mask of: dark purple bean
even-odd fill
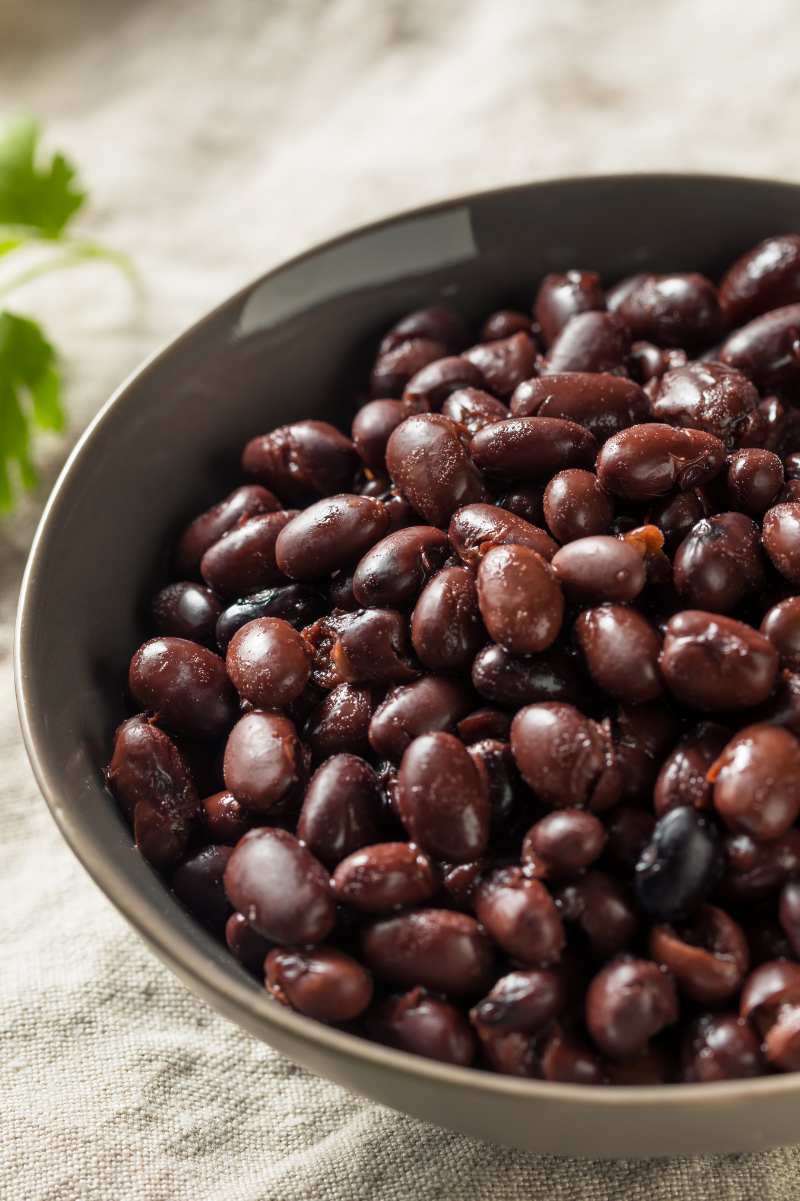
[[[372,712],[372,699],[369,689],[348,684],[342,684],[333,688],[311,713],[303,731],[303,738],[310,748],[315,759],[321,760],[339,752],[349,752],[360,753],[368,749],[368,730]]]
[[[550,346],[542,374],[556,374],[568,372],[606,372],[622,370],[630,345],[630,335],[626,325],[617,315],[605,312],[587,311],[575,315],[568,320]]]
[[[800,957],[800,883],[796,880],[789,880],[783,885],[780,896],[778,912],[780,924],[789,942],[795,957]]]
[[[267,827],[252,830],[236,845],[227,866],[224,879],[227,896],[236,909],[244,915],[257,932],[279,944],[312,944],[324,941],[335,924],[335,904],[328,874],[317,859],[292,835],[285,830]]]
[[[597,685],[616,699],[631,704],[637,704],[654,699],[662,694],[662,683],[659,669],[660,635],[639,611],[617,604],[608,604],[585,610],[577,619],[574,629],[576,640],[583,654],[590,674]]]
[[[711,808],[712,786],[707,777],[708,770],[718,757],[730,738],[730,731],[724,727],[711,722],[702,722],[684,736],[663,762],[654,788],[653,801],[656,814],[660,817],[677,807],[688,806],[701,810]]]
[[[477,577],[478,602],[483,622],[493,639],[512,653],[523,654],[538,653],[548,648],[559,634],[563,618],[564,600],[559,582],[552,568],[535,550],[519,545],[493,546],[482,558]]]
[[[456,424],[440,414],[420,414],[408,418],[391,434],[387,447],[387,465],[392,479],[400,492],[431,525],[444,527],[457,508],[483,499],[484,488],[479,475],[467,454]]]
[[[659,379],[668,371],[686,365],[688,355],[683,349],[659,347],[650,342],[639,340],[632,344],[628,363],[631,374],[637,381],[644,385]]]
[[[605,296],[599,275],[592,271],[570,270],[564,273],[554,273],[546,275],[540,284],[534,307],[534,315],[543,335],[546,345],[550,346],[571,318],[581,313],[604,310],[606,306]]]
[[[487,996],[470,1011],[470,1018],[475,1026],[498,1032],[530,1033],[540,1029],[559,1015],[565,1007],[567,999],[564,977],[559,969],[539,968],[512,972],[499,978]]]
[[[214,642],[217,620],[222,610],[221,603],[212,590],[200,584],[189,581],[170,584],[157,593],[151,604],[151,611],[155,628],[159,634],[178,637],[205,644]]]
[[[150,639],[138,649],[131,660],[128,679],[131,694],[142,707],[154,711],[157,720],[173,732],[200,737],[213,737],[224,733],[235,719],[237,711],[235,696],[221,659],[205,647],[183,638],[165,637]]]
[[[790,481],[800,479],[800,451],[794,451],[783,458],[783,464],[786,480]]]
[[[733,832],[748,834],[758,841],[768,841],[783,836],[800,816],[800,744],[793,734],[777,725],[751,725],[739,732],[726,746],[708,772],[708,777],[713,783],[713,807]]]
[[[446,533],[432,526],[414,525],[389,534],[367,550],[359,562],[353,576],[353,591],[358,604],[367,607],[401,608],[414,602],[428,579],[439,569],[450,550]]]
[[[428,856],[412,844],[403,842],[375,843],[355,851],[340,862],[333,875],[333,885],[335,896],[340,903],[365,912],[376,913],[423,904],[431,899],[437,890],[439,882],[437,871]]]
[[[457,721],[468,713],[474,704],[474,694],[462,684],[444,676],[426,675],[420,679],[392,690],[374,712],[369,727],[369,739],[371,747],[379,757],[398,762],[411,742],[420,735],[444,731],[454,732]]]
[[[324,609],[325,601],[321,593],[304,585],[288,584],[263,590],[230,604],[221,614],[216,624],[216,638],[220,651],[224,653],[233,636],[241,627],[249,622],[262,617],[279,618],[287,622],[296,629],[301,629],[310,624],[320,616]]]
[[[510,417],[509,409],[499,400],[487,392],[474,387],[464,387],[452,392],[443,403],[441,411],[443,415],[464,427],[471,437],[485,426]]]
[[[404,751],[398,777],[398,796],[400,815],[411,839],[436,858],[456,862],[463,862],[479,857],[488,844],[490,812],[486,783],[463,744],[454,735],[439,732],[418,736]]]
[[[276,562],[275,551],[278,535],[297,513],[292,509],[251,517],[226,534],[206,551],[201,562],[201,570],[204,580],[216,591],[227,597],[236,598],[286,581]]]
[[[516,333],[523,332],[530,335],[532,331],[532,322],[530,317],[524,313],[513,309],[499,309],[492,313],[485,319],[480,331],[480,342],[488,342],[510,338]]]
[[[414,649],[421,662],[429,669],[447,671],[467,667],[487,637],[480,616],[475,578],[469,570],[459,567],[449,567],[440,571],[425,585],[416,603],[411,620],[411,638]]]
[[[261,973],[266,955],[272,946],[272,942],[256,932],[242,913],[234,912],[228,919],[225,929],[225,941],[232,954],[250,971]]]
[[[764,548],[773,564],[782,575],[793,584],[800,586],[800,503],[785,503],[776,505],[767,511],[763,519],[762,536]]]
[[[588,603],[606,600],[627,602],[635,599],[644,587],[646,580],[645,561],[640,549],[631,543],[610,536],[599,535],[573,540],[557,552],[552,561],[552,568],[568,600],[574,602]]]
[[[511,719],[509,714],[495,708],[487,706],[475,710],[456,723],[456,729],[459,737],[469,746],[483,740],[494,740],[507,741],[510,728]]]
[[[538,527],[542,527],[544,520],[544,513],[543,502],[544,490],[538,486],[525,487],[517,486],[497,497],[497,506],[504,509]]]
[[[275,948],[267,954],[265,962],[265,981],[267,989],[276,1000],[307,1016],[326,1023],[337,1023],[351,1021],[365,1011],[371,1002],[373,989],[370,974],[354,959],[340,950],[328,947],[320,947],[312,950],[293,948]]]
[[[149,862],[160,868],[174,865],[184,853],[199,809],[197,793],[186,761],[174,742],[142,714],[124,721],[116,731],[113,756],[106,772],[106,780],[111,791],[121,804],[132,823],[137,847]]]
[[[717,1006],[738,993],[749,967],[749,951],[745,936],[740,926],[724,911],[712,905],[703,905],[692,921],[677,928],[670,925],[654,926],[650,933],[649,950],[653,959],[670,970],[680,990],[691,999],[704,1005]]]
[[[680,427],[702,430],[720,439],[729,450],[738,445],[753,426],[760,399],[757,390],[747,376],[729,366],[716,362],[694,362],[667,372],[660,380],[652,404],[652,415],[657,421]]]
[[[297,826],[297,835],[324,864],[336,864],[353,852],[378,839],[381,811],[381,791],[378,779],[372,767],[360,757],[347,753],[340,753],[331,756],[316,770],[307,787]]]
[[[311,649],[301,634],[281,618],[263,617],[247,623],[236,632],[228,647],[226,658],[226,668],[230,679],[242,699],[247,701],[257,708],[283,708],[299,697],[308,683],[311,667]]]
[[[726,485],[728,498],[731,507],[756,518],[761,517],[771,505],[775,504],[784,484],[784,474],[783,465],[779,457],[771,451],[755,448],[737,450],[728,460]]]
[[[383,337],[379,348],[382,353],[392,349],[400,343],[413,338],[423,338],[441,342],[451,350],[456,351],[466,344],[467,336],[465,325],[460,315],[453,310],[444,306],[429,306],[411,312],[397,321]]]
[[[600,535],[609,532],[613,515],[613,502],[600,486],[596,475],[590,471],[578,469],[569,469],[554,475],[547,485],[544,494],[544,514],[547,525],[554,537],[563,544],[587,536]]]
[[[535,1078],[540,1076],[540,1066],[535,1036],[516,1032],[496,1032],[478,1023],[475,1028],[479,1038],[481,1054],[486,1066],[492,1071],[502,1074],[520,1078]]]
[[[331,689],[342,683],[360,684],[407,682],[420,674],[407,657],[407,622],[400,613],[389,609],[364,609],[349,613],[336,614],[322,618],[303,632],[314,649],[312,679],[320,688]]]
[[[648,520],[661,530],[664,536],[666,548],[672,553],[697,522],[710,515],[711,511],[707,498],[701,488],[687,491],[680,491],[668,496],[650,509]]]
[[[477,691],[489,701],[516,709],[521,705],[553,701],[575,702],[586,697],[587,681],[576,661],[559,647],[532,657],[516,657],[502,646],[490,642],[475,658],[472,668],[472,682]]]
[[[445,862],[440,865],[442,870],[442,887],[450,901],[455,908],[471,911],[473,894],[485,870],[486,865],[481,859],[461,864],[449,864]]]
[[[689,914],[710,894],[722,875],[724,862],[718,830],[715,823],[690,806],[682,806],[671,810],[658,820],[650,840],[636,866],[634,885],[639,903],[650,916],[659,921],[669,921]]]
[[[589,870],[585,875],[560,887],[556,895],[559,910],[565,922],[576,925],[588,942],[594,956],[601,958],[607,958],[622,951],[632,943],[637,933],[638,919],[632,898],[619,882],[603,871]]]
[[[615,495],[637,501],[652,500],[665,495],[675,487],[686,489],[695,487],[714,477],[724,465],[725,447],[719,439],[703,431],[677,428],[663,424],[652,423],[627,428],[607,441],[598,453],[596,468],[600,485]]]
[[[375,472],[384,472],[386,468],[385,457],[388,440],[394,430],[408,417],[420,410],[411,402],[395,399],[378,399],[369,402],[358,411],[352,423],[352,439],[356,449],[366,467]]]
[[[728,327],[739,326],[773,309],[800,301],[800,234],[787,234],[768,238],[751,249],[734,262],[722,279],[719,290],[720,301]]]
[[[727,833],[724,838],[726,871],[722,887],[726,897],[733,903],[744,903],[748,905],[778,891],[785,881],[800,875],[800,831],[791,828],[784,836],[766,843],[756,842],[750,835]]]
[[[696,273],[652,274],[642,273],[621,281],[608,293],[608,307],[626,322],[633,338],[650,340],[660,345],[698,348],[713,343],[721,329],[722,323],[717,289],[706,277]]]
[[[477,567],[482,556],[493,546],[510,544],[529,547],[549,561],[558,548],[552,538],[543,530],[499,506],[479,503],[461,507],[453,516],[449,525],[448,536],[453,549],[468,566]]]
[[[322,421],[304,420],[276,428],[271,433],[251,439],[244,449],[242,463],[244,472],[271,488],[286,503],[307,503],[311,500],[345,491],[349,485],[358,464],[358,457],[351,441],[331,424]]]
[[[643,1052],[652,1038],[678,1019],[679,1009],[674,983],[669,973],[651,961],[625,956],[610,962],[595,976],[588,990],[586,1001],[586,1023],[592,1038],[601,1051],[613,1057],[623,1058]]]
[[[557,703],[531,704],[518,712],[511,725],[511,746],[515,761],[525,781],[543,803],[556,808],[566,808],[588,804],[603,785],[610,758],[610,736],[601,726],[585,717],[572,705]]]
[[[585,810],[575,809],[560,809],[544,816],[529,829],[523,842],[521,858],[537,879],[549,879],[577,875],[595,862],[603,851],[606,840],[605,828],[598,818]]]
[[[414,336],[395,343],[389,350],[380,350],[370,376],[369,390],[371,398],[393,398],[400,397],[411,379],[427,365],[447,356],[448,348],[444,343],[430,338]]]
[[[294,517],[278,535],[275,549],[277,568],[292,579],[306,580],[318,579],[359,560],[388,530],[389,516],[381,500],[350,494],[341,494],[318,501]]]
[[[762,1048],[768,1064],[781,1071],[796,1071],[800,1065],[800,971],[797,964],[780,961],[774,961],[759,966],[748,979],[740,997],[740,1013],[742,1018],[752,1020],[763,1037]]]
[[[727,512],[703,519],[695,524],[677,549],[673,563],[675,589],[689,608],[724,613],[733,611],[744,598],[762,588],[765,580],[759,527],[741,512]]]
[[[504,479],[548,479],[561,468],[592,466],[597,452],[597,441],[588,430],[574,422],[548,417],[516,417],[484,427],[470,441],[470,453],[477,466],[490,475]]]
[[[490,805],[492,830],[501,839],[512,823],[521,782],[508,742],[488,737],[469,745],[468,752],[485,780]]]
[[[483,386],[500,398],[509,398],[519,383],[533,375],[537,360],[537,346],[529,333],[518,332],[507,338],[476,345],[464,352],[462,356],[478,369],[483,381]]]
[[[478,885],[474,900],[476,916],[493,941],[515,959],[527,965],[546,965],[558,960],[565,942],[565,934],[560,915],[546,887],[537,880],[525,875],[521,868],[515,867],[495,871]]]
[[[380,1042],[397,1049],[458,1066],[467,1067],[473,1062],[476,1052],[475,1037],[462,1013],[453,1005],[417,987],[402,995],[388,998],[373,1010],[366,1020],[369,1035]]]
[[[171,887],[178,898],[192,914],[205,925],[217,933],[222,932],[231,913],[231,907],[223,889],[223,876],[233,849],[225,845],[209,845],[186,860],[174,871],[171,880]]]
[[[765,615],[761,623],[760,632],[767,637],[779,653],[781,666],[794,670],[800,669],[800,597],[795,596],[787,599],[771,607]]]
[[[243,485],[232,492],[223,500],[193,520],[186,528],[180,538],[176,553],[177,570],[182,574],[196,575],[205,552],[226,533],[246,518],[259,514],[279,510],[281,506],[277,498],[266,489],[258,485]]]
[[[600,1057],[581,1042],[570,1032],[566,1031],[560,1023],[554,1023],[545,1034],[539,1052],[543,1078],[548,1081],[568,1084],[593,1085],[604,1083],[603,1065]]]
[[[734,1014],[704,1014],[689,1026],[684,1040],[681,1063],[681,1079],[688,1083],[715,1083],[728,1080],[752,1078],[763,1074],[764,1066],[758,1038],[750,1026]]]
[[[517,388],[511,399],[511,412],[514,417],[533,416],[563,419],[579,424],[591,432],[599,445],[621,430],[650,420],[650,407],[646,394],[638,384],[623,377],[606,373],[569,372],[561,374],[550,374],[526,381]]]
[[[750,708],[767,699],[775,684],[778,666],[778,654],[768,639],[744,623],[717,614],[694,610],[686,610],[674,615],[667,624],[659,662],[662,675],[672,695],[690,707],[711,712]]]
[[[417,406],[417,411],[423,407],[427,409],[440,409],[450,395],[462,389],[481,388],[484,383],[484,377],[480,369],[465,357],[451,356],[431,362],[413,375],[406,385],[403,394],[403,400]]]
[[[301,748],[293,723],[286,717],[273,713],[254,711],[244,715],[232,729],[225,749],[224,770],[225,786],[247,810],[262,814],[268,813],[276,808],[302,779],[304,768]]]
[[[800,381],[800,304],[794,303],[773,310],[757,317],[730,335],[723,345],[719,356],[721,361],[742,371],[762,390],[794,389]]]
[[[377,921],[365,930],[361,943],[362,952],[368,965],[378,976],[407,988],[421,987],[453,996],[479,994],[489,983],[493,958],[492,946],[476,921],[466,914],[440,909],[422,909]]]

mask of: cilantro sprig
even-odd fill
[[[128,256],[71,234],[72,221],[87,201],[87,193],[80,185],[75,168],[63,154],[55,153],[47,159],[40,152],[40,128],[34,120],[22,117],[0,130],[0,302],[23,285],[44,274],[102,258],[121,270],[135,285],[136,276]],[[29,317],[0,306],[0,513],[13,509],[17,487],[32,489],[38,482],[32,459],[33,429],[60,431],[66,422],[62,401],[62,379],[57,353],[38,323]],[[23,251],[36,252],[25,256],[25,265],[14,271],[12,257]]]

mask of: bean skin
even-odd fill
[[[645,586],[646,576],[644,557],[640,550],[630,543],[608,536],[599,535],[572,541],[558,551],[552,561],[552,568],[568,600],[572,602],[587,603],[605,600],[627,602],[634,600]]]
[[[464,427],[472,436],[485,426],[508,418],[510,414],[508,409],[504,404],[489,393],[473,387],[464,387],[452,392],[443,403],[441,411],[443,415]]]
[[[600,486],[597,476],[593,472],[576,468],[559,472],[551,478],[544,492],[544,516],[549,530],[560,543],[564,544],[583,537],[604,534],[609,531],[614,511],[612,500]]]
[[[258,515],[248,519],[225,535],[205,552],[201,562],[201,572],[206,583],[217,592],[232,599],[275,585],[287,582],[277,565],[275,552],[278,536],[296,514],[294,510],[282,510],[277,512]]]
[[[387,535],[368,549],[358,563],[353,578],[353,593],[358,604],[367,607],[401,608],[415,601],[427,580],[442,564],[449,550],[447,535],[434,527],[414,525]]]
[[[575,659],[558,647],[532,657],[516,656],[500,645],[490,643],[481,650],[474,660],[472,668],[472,682],[477,691],[489,701],[512,708],[531,703],[558,701],[573,703],[586,697],[587,682]]]
[[[242,699],[248,701],[257,708],[280,708],[288,705],[302,694],[309,680],[311,667],[311,649],[302,636],[288,623],[278,618],[264,617],[248,623],[235,633],[228,647],[226,658],[226,667],[230,679]]]
[[[800,304],[794,303],[773,310],[757,317],[730,335],[723,345],[719,355],[722,362],[739,370],[751,378],[759,389],[770,391],[796,388],[800,378]]]
[[[746,375],[732,367],[716,362],[694,362],[666,372],[658,384],[652,404],[652,415],[655,420],[679,427],[702,430],[722,440],[729,451],[738,445],[753,426],[760,400],[758,391]]]
[[[552,273],[545,276],[540,285],[534,307],[534,316],[541,330],[546,345],[550,346],[570,319],[580,313],[605,310],[606,304],[600,276],[592,271],[570,270],[564,273]]]
[[[394,430],[388,441],[386,460],[391,477],[400,492],[430,525],[444,527],[457,508],[483,499],[484,489],[479,475],[469,458],[459,435],[459,426],[440,414],[421,414],[410,417]]]
[[[725,613],[733,611],[744,598],[763,587],[765,578],[759,528],[755,523],[741,512],[727,512],[697,521],[675,552],[673,567],[673,579],[678,594],[689,608]]]
[[[377,913],[424,904],[434,896],[439,882],[438,874],[431,860],[413,844],[401,842],[375,844],[356,851],[340,862],[333,875],[333,887],[336,898],[339,902],[364,912]]]
[[[800,1005],[798,1001],[798,973],[796,964],[778,961],[764,964],[753,972],[746,983],[740,998],[740,1013],[742,1018],[751,1019],[763,1037],[762,1050],[769,1065],[781,1071],[796,1071],[800,1062]]]
[[[223,661],[205,647],[182,638],[164,637],[150,640],[137,650],[130,663],[128,681],[131,694],[140,705],[156,713],[157,719],[173,732],[198,737],[213,737],[224,733],[236,718],[235,695],[226,674]]]
[[[728,327],[735,328],[770,310],[800,301],[800,234],[786,234],[766,239],[737,259],[723,276],[719,291],[721,305]]]
[[[731,830],[747,834],[760,841],[778,838],[786,833],[800,814],[800,744],[793,734],[779,727],[768,725],[752,725],[739,732],[727,745],[708,773],[714,787],[713,798],[714,808]]]
[[[422,909],[376,921],[364,931],[361,941],[362,953],[369,967],[380,977],[405,988],[422,987],[451,996],[479,995],[489,984],[493,955],[490,942],[474,919],[465,914],[442,909]]]
[[[613,1057],[626,1057],[644,1052],[651,1038],[678,1019],[679,1008],[675,987],[671,975],[651,961],[629,957],[623,957],[611,962],[596,975],[589,988],[586,1001],[586,1023],[592,1038],[601,1051]]]
[[[561,628],[564,610],[564,598],[555,572],[537,552],[523,545],[493,546],[481,560],[477,578],[478,601],[483,622],[493,639],[513,653],[527,654],[545,651],[555,640]]]
[[[411,641],[418,658],[428,668],[434,671],[448,671],[467,667],[487,637],[480,617],[475,579],[469,570],[459,567],[449,567],[438,572],[425,586],[420,594],[412,614],[411,625]]]
[[[241,461],[244,472],[275,492],[286,503],[303,504],[320,497],[346,491],[358,464],[358,457],[352,442],[333,426],[323,421],[305,420],[276,428],[271,433],[253,438],[245,447]]]
[[[537,347],[529,333],[519,332],[507,338],[477,345],[464,352],[463,357],[478,369],[486,388],[501,399],[509,398],[520,382],[530,377],[536,368]]]
[[[392,690],[375,710],[369,725],[369,739],[372,749],[382,758],[398,762],[411,742],[420,735],[444,731],[453,731],[458,720],[469,712],[473,705],[475,695],[467,688],[445,676],[427,675],[419,680]]]
[[[762,536],[764,548],[776,569],[792,584],[800,587],[800,503],[782,503],[768,510],[763,519]]]
[[[374,770],[364,759],[350,753],[339,753],[330,757],[316,770],[307,787],[297,826],[297,834],[313,854],[326,864],[336,864],[352,853],[378,839],[381,808],[380,786]]]
[[[372,981],[368,972],[352,957],[335,948],[321,947],[313,950],[294,948],[276,948],[267,953],[265,964],[266,988],[276,1000],[307,1016],[326,1023],[339,1023],[353,1020],[366,1010],[372,999]]]
[[[194,519],[185,529],[178,543],[176,554],[176,568],[182,575],[197,576],[203,554],[225,534],[244,519],[259,514],[278,510],[282,507],[274,494],[259,485],[243,485],[232,492],[223,500]]]
[[[270,813],[301,780],[304,770],[301,747],[293,723],[287,718],[277,714],[254,711],[244,715],[233,728],[226,744],[223,771],[226,787],[246,809],[261,814]]]
[[[178,637],[205,644],[214,644],[216,624],[222,609],[221,603],[211,589],[191,581],[168,584],[153,598],[151,609],[154,626],[159,634]]]
[[[770,640],[779,653],[781,666],[796,671],[800,668],[800,597],[795,596],[780,602],[769,609],[761,622],[760,632]]]
[[[469,361],[467,357],[452,356],[439,359],[430,363],[414,374],[406,385],[403,394],[403,399],[419,408],[440,409],[452,393],[463,389],[483,387],[484,377],[478,366]]]
[[[597,443],[590,431],[572,421],[549,417],[514,417],[485,427],[471,439],[470,454],[477,466],[490,475],[506,479],[548,479],[557,471],[563,468],[592,466],[597,452]]]
[[[558,548],[552,538],[543,530],[499,506],[481,503],[476,503],[459,508],[450,521],[448,535],[452,547],[466,565],[477,567],[483,555],[493,546],[511,544],[530,548],[549,561]]]
[[[508,742],[490,736],[469,745],[468,752],[484,778],[487,788],[491,813],[491,828],[494,835],[501,839],[514,824],[521,783]]]
[[[324,610],[325,599],[320,592],[301,584],[287,584],[263,590],[230,604],[220,615],[216,627],[216,640],[220,651],[224,653],[236,631],[249,622],[261,618],[278,618],[287,622],[296,629],[301,629],[316,620]]]
[[[704,1005],[717,1006],[737,994],[749,969],[749,949],[743,930],[728,914],[715,906],[704,905],[691,923],[677,929],[668,925],[655,926],[650,933],[649,950],[653,959],[670,970],[680,990],[691,999]]]
[[[577,642],[584,656],[589,673],[600,688],[623,702],[637,704],[652,700],[661,695],[663,689],[659,667],[661,640],[657,632],[644,616],[637,611],[618,604],[608,604],[583,611],[575,623],[574,631]]]
[[[675,428],[664,424],[653,423],[629,427],[607,441],[597,456],[596,471],[601,486],[612,494],[636,501],[653,500],[665,495],[675,487],[687,489],[699,486],[716,475],[722,468],[725,458],[725,446],[719,439],[703,431]]]
[[[647,341],[639,340],[632,344],[628,361],[628,366],[632,377],[643,385],[659,379],[669,370],[686,365],[688,356],[685,350],[677,348],[664,348]]]
[[[340,494],[319,501],[299,513],[280,532],[275,545],[276,562],[280,571],[291,578],[301,580],[315,580],[358,560],[376,542],[386,534],[390,521],[383,502],[372,498],[347,494]]]
[[[388,350],[381,351],[376,359],[370,378],[369,388],[371,398],[396,398],[402,395],[410,380],[426,366],[446,357],[448,348],[440,341],[424,337],[410,337],[405,340],[398,342]]]
[[[476,1052],[475,1037],[461,1012],[450,1003],[427,993],[424,989],[416,988],[402,995],[388,998],[373,1010],[366,1022],[371,1037],[396,1049],[466,1068],[473,1062]]]
[[[119,801],[133,825],[135,843],[145,858],[159,869],[175,864],[184,853],[199,810],[197,793],[186,761],[174,742],[144,715],[137,715],[124,721],[116,731],[113,755],[105,776],[109,789]]]
[[[516,763],[525,781],[542,802],[557,809],[586,805],[597,790],[608,765],[609,739],[601,727],[587,718],[571,705],[556,703],[531,704],[518,712],[511,724],[511,748]]]
[[[708,770],[718,757],[730,738],[730,731],[723,726],[710,722],[702,722],[690,732],[684,736],[663,762],[654,788],[653,801],[656,814],[660,817],[671,810],[681,806],[690,806],[700,811],[711,806],[712,786],[707,777]]]
[[[233,851],[225,871],[224,882],[228,899],[261,936],[283,945],[312,944],[323,941],[334,927],[335,905],[328,874],[316,858],[289,832],[274,828],[259,828],[247,833]]]
[[[317,761],[340,752],[362,753],[368,746],[368,729],[373,709],[370,688],[354,686],[346,683],[334,687],[311,713],[303,730],[303,738]]]
[[[770,695],[776,680],[779,656],[767,638],[745,624],[723,616],[697,610],[685,610],[672,617],[667,624],[659,662],[662,675],[669,690],[679,701],[693,708],[713,712],[748,708],[759,704]]]
[[[467,338],[466,330],[462,317],[455,311],[445,306],[428,306],[409,313],[397,321],[384,336],[380,344],[380,349],[382,353],[392,349],[399,344],[412,338],[424,338],[440,342],[452,352],[456,352],[466,344]]]
[[[400,815],[411,839],[434,857],[452,862],[465,862],[480,856],[488,844],[490,809],[485,781],[461,741],[449,733],[437,732],[417,737],[404,751],[398,777],[398,796]]]
[[[570,372],[561,374],[551,374],[526,381],[516,389],[511,399],[511,414],[516,417],[535,416],[569,420],[589,430],[600,444],[621,430],[647,421],[651,415],[647,395],[637,383],[623,377],[606,373],[597,374]]]
[[[758,1038],[748,1023],[733,1014],[706,1014],[695,1020],[689,1028],[684,1041],[682,1056],[681,1079],[688,1083],[714,1083],[727,1080],[752,1078],[763,1074],[764,1067]]]
[[[565,935],[562,921],[554,902],[544,885],[537,880],[526,876],[521,868],[508,868],[495,872],[479,884],[475,894],[475,914],[491,938],[512,957],[527,965],[546,965],[558,960],[565,943]]]
[[[721,314],[716,287],[705,277],[696,273],[677,274],[639,274],[620,282],[608,294],[608,308],[623,319],[635,339],[648,339],[660,345],[695,348],[713,343],[721,329]]]
[[[618,371],[622,369],[630,347],[630,336],[627,326],[616,314],[590,311],[576,314],[567,321],[550,346],[541,374],[558,374],[568,372],[603,372]]]

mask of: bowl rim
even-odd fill
[[[562,176],[478,190],[388,214],[324,240],[261,273],[152,352],[121,381],[82,432],[67,457],[44,506],[30,548],[20,588],[14,635],[13,657],[16,700],[24,745],[37,783],[61,835],[93,881],[139,935],[183,982],[226,1018],[241,1027],[243,1023],[228,1015],[244,1010],[251,1022],[245,1028],[252,1034],[256,1024],[273,1025],[328,1052],[428,1082],[476,1089],[486,1095],[565,1103],[589,1103],[613,1110],[637,1102],[665,1110],[700,1103],[787,1096],[800,1090],[800,1072],[704,1084],[612,1085],[580,1085],[521,1078],[447,1064],[391,1048],[300,1015],[274,1002],[208,956],[201,945],[192,945],[178,929],[141,910],[139,889],[117,874],[112,862],[94,852],[70,820],[70,806],[62,804],[63,784],[48,756],[46,734],[33,705],[31,660],[35,631],[31,611],[51,529],[57,524],[98,434],[134,385],[151,373],[185,341],[193,337],[224,311],[244,301],[255,289],[273,277],[351,239],[386,228],[401,221],[422,218],[494,197],[547,189],[580,188],[589,184],[617,186],[686,183],[796,190],[800,201],[800,183],[789,179],[682,171],[646,171]]]

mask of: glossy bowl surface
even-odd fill
[[[605,1157],[642,1157],[754,1150],[797,1141],[800,1127],[800,1073],[718,1085],[609,1088],[557,1085],[456,1068],[396,1052],[303,1018],[271,1002],[259,985],[177,903],[131,844],[130,834],[103,786],[102,769],[109,757],[113,730],[124,714],[123,686],[128,657],[144,636],[142,604],[162,575],[162,553],[186,519],[219,496],[235,481],[238,450],[247,438],[286,421],[313,416],[349,424],[351,383],[375,337],[396,317],[415,307],[444,299],[473,317],[497,304],[529,304],[542,273],[575,266],[598,269],[609,282],[636,270],[698,270],[713,275],[762,237],[800,228],[800,185],[707,176],[635,175],[544,182],[470,196],[398,216],[345,235],[279,267],[238,293],[147,362],[117,390],[76,446],[48,502],[32,549],[21,592],[16,645],[18,699],[25,742],[41,789],[67,842],[101,888],[167,965],[214,1008],[310,1070],[402,1111],[479,1137],[543,1153]]]

